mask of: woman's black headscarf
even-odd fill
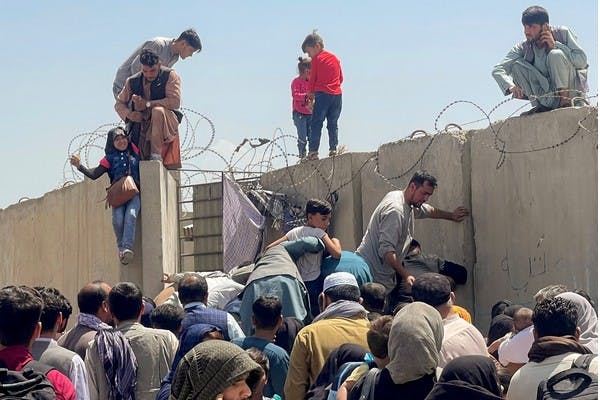
[[[443,370],[438,381],[425,400],[453,399],[470,400],[502,400],[501,390],[499,385],[494,362],[489,357],[477,355],[470,355],[456,358],[450,361]]]
[[[132,144],[130,139],[123,127],[118,126],[108,131],[106,144],[105,147],[105,154],[112,152],[118,151],[114,146],[114,139],[117,134],[126,136],[129,142],[128,146],[128,150],[132,152]]]

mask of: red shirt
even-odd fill
[[[339,59],[333,54],[323,49],[317,56],[312,59],[311,66],[311,76],[309,80],[309,90],[312,92],[322,92],[335,95],[342,94],[341,85],[343,81],[343,76]]]
[[[27,347],[20,345],[6,347],[0,351],[0,360],[5,364],[8,369],[16,371],[21,371],[26,364],[33,359],[32,356]],[[76,400],[75,388],[69,378],[54,368],[53,370],[49,371],[46,376],[54,388],[57,400]]]

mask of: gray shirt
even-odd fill
[[[127,78],[133,75],[141,70],[141,65],[139,57],[142,50],[147,48],[156,52],[163,66],[171,68],[179,59],[179,55],[173,53],[171,44],[174,39],[162,37],[156,37],[145,42],[136,49],[118,69],[113,84],[113,93],[116,98],[123,88]]]
[[[395,271],[392,266],[384,264],[385,253],[395,252],[399,261],[405,258],[412,237],[413,211],[415,218],[425,218],[429,216],[433,208],[427,204],[423,204],[418,208],[413,208],[405,203],[403,191],[397,190],[386,194],[373,213],[361,243],[356,251],[369,265],[374,281],[383,284],[388,294],[396,285]]]

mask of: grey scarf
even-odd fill
[[[341,317],[348,318],[356,316],[359,313],[361,317],[366,319],[367,314],[367,310],[359,303],[355,301],[343,300],[339,300],[332,303],[321,313],[313,320],[313,323],[321,320]]]

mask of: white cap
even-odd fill
[[[334,272],[326,277],[324,281],[323,288],[323,292],[330,288],[341,285],[350,285],[354,286],[358,288],[359,286],[355,277],[355,276],[347,272]]]

